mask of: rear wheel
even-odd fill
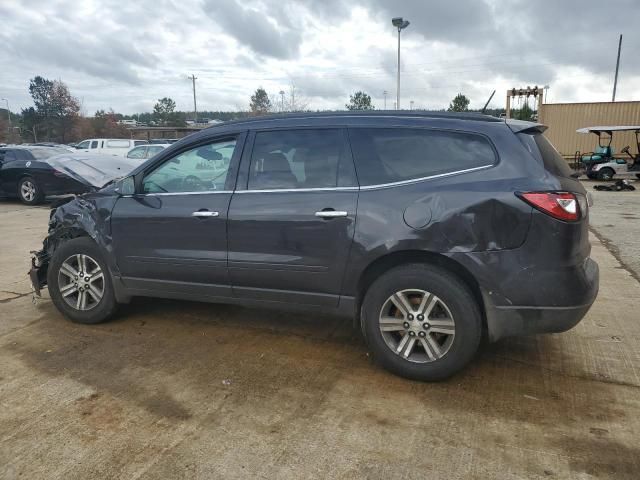
[[[413,264],[393,268],[373,283],[365,295],[361,311],[363,332],[368,345],[375,357],[385,368],[398,375],[417,380],[435,381],[447,378],[459,371],[472,359],[479,346],[482,328],[480,310],[472,294],[463,282],[447,271],[440,268],[422,264]]]
[[[31,177],[24,177],[19,181],[18,186],[18,195],[20,199],[24,204],[31,205],[35,205],[42,202],[44,196],[41,189],[35,180]]]
[[[604,181],[612,180],[615,174],[614,170],[608,167],[606,167],[598,171],[598,179]]]
[[[51,298],[59,311],[72,321],[85,324],[96,324],[106,320],[115,313],[117,306],[109,273],[100,251],[95,243],[87,237],[81,237],[66,241],[55,250],[48,268],[47,281]]]

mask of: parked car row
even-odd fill
[[[578,323],[590,308],[598,292],[598,266],[589,256],[587,194],[565,162],[542,134],[545,126],[478,115],[404,112],[357,112],[350,114],[298,114],[242,120],[203,130],[159,153],[104,189],[67,202],[53,210],[43,249],[35,255],[30,276],[36,293],[46,286],[56,307],[72,321],[89,324],[105,321],[134,296],[152,296],[331,313],[356,319],[375,358],[392,372],[414,379],[437,380],[453,375],[472,360],[484,334],[490,341],[512,335],[565,331]]]
[[[12,198],[17,198],[27,205],[34,205],[40,203],[48,196],[85,193],[101,187],[112,179],[126,175],[140,164],[139,160],[92,153],[72,153],[65,149],[52,147],[15,146],[13,147],[0,147],[0,196]]]

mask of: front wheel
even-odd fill
[[[480,343],[482,328],[481,315],[477,302],[468,287],[455,276],[443,269],[425,264],[412,264],[394,268],[383,275],[372,284],[365,295],[361,311],[361,319],[364,336],[375,358],[388,370],[406,378],[428,381],[434,381],[446,379],[462,369],[474,356]]]
[[[29,205],[34,205],[38,204],[42,202],[44,196],[42,191],[40,187],[36,181],[31,177],[25,177],[20,180],[18,184],[18,196],[22,203]]]
[[[47,276],[47,281],[51,299],[61,313],[74,322],[85,324],[95,324],[105,321],[115,313],[117,306],[109,273],[100,251],[96,244],[89,237],[79,237],[65,242],[56,249],[49,264]]]
[[[598,179],[604,181],[608,181],[614,178],[615,173],[613,169],[607,167],[602,169],[598,171]]]

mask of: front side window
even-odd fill
[[[386,184],[416,179],[474,168],[493,165],[496,161],[495,152],[487,140],[478,134],[411,128],[351,128],[349,132],[358,178],[362,186]]]
[[[138,159],[142,159],[147,158],[145,154],[146,148],[148,147],[137,147],[128,152],[127,157],[129,158]]]
[[[342,131],[338,129],[302,129],[261,132],[256,134],[251,161],[248,186],[249,190],[277,189],[329,188],[339,186],[339,175],[341,166],[352,160],[344,158],[344,141]]]
[[[230,139],[200,146],[182,153],[170,159],[146,176],[143,181],[143,193],[173,193],[200,192],[218,190],[224,190],[232,157],[236,146],[236,139]]]

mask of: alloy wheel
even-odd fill
[[[437,296],[427,291],[410,289],[396,292],[385,301],[379,316],[379,328],[385,342],[392,351],[404,359],[416,363],[429,363],[440,359],[449,351],[455,336],[455,321],[448,306]]]
[[[98,305],[104,294],[105,285],[104,274],[97,261],[85,254],[77,254],[69,257],[61,264],[58,274],[58,287],[61,295],[65,302],[74,309],[83,311],[90,310]]]
[[[30,202],[34,200],[36,195],[36,187],[34,183],[26,179],[21,185],[20,191],[21,195],[25,201]]]

